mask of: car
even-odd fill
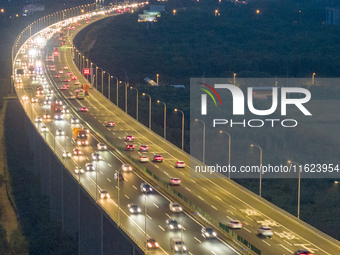
[[[144,162],[149,162],[149,157],[147,156],[141,155],[139,159],[139,162],[143,163]]]
[[[63,103],[62,100],[55,100],[55,104],[60,105],[64,104]]]
[[[34,103],[38,103],[38,98],[34,97],[32,97],[31,102]]]
[[[271,238],[273,236],[273,232],[271,228],[268,226],[261,226],[258,230],[258,235],[261,236]]]
[[[154,155],[154,157],[153,161],[156,162],[163,162],[163,157],[160,155]]]
[[[28,99],[28,97],[29,96],[26,95],[22,96],[22,100],[25,101],[29,100]]]
[[[67,76],[68,75],[72,76],[72,72],[67,72]]]
[[[107,199],[105,198],[109,199],[110,197],[110,196],[106,190],[100,190],[99,193],[101,199]]]
[[[140,186],[141,191],[144,195],[145,194],[153,191],[152,187],[148,184],[146,183],[142,183]]]
[[[59,128],[56,130],[56,136],[61,136],[65,135],[65,132]]]
[[[166,220],[166,226],[171,230],[177,230],[182,228],[182,227],[177,221],[177,220],[170,218]]]
[[[185,168],[186,164],[184,161],[177,161],[176,164],[176,168]]]
[[[177,186],[181,184],[181,180],[178,178],[171,178],[170,181],[170,185],[175,186]]]
[[[82,127],[83,130],[86,131],[87,135],[88,134],[90,133],[90,129],[86,127]]]
[[[75,85],[79,85],[81,83],[79,81],[75,81],[74,83]]]
[[[127,145],[126,146],[126,150],[134,150],[135,149],[135,145],[131,145],[129,144]]]
[[[127,137],[126,135],[126,140],[129,141],[134,141],[135,137],[134,137],[130,135],[128,135]]]
[[[62,112],[67,114],[71,112],[70,111],[67,107],[68,106],[63,105],[63,107]]]
[[[97,149],[102,151],[107,150],[107,147],[105,143],[98,143],[97,145]]]
[[[157,241],[156,243],[156,240],[152,238],[148,238],[147,241],[147,245],[149,249],[155,248],[159,248],[159,245]]]
[[[71,153],[67,151],[63,151],[63,155],[62,153],[63,158],[69,158],[73,155]]]
[[[43,101],[45,102],[42,104],[46,105],[50,105],[51,104],[51,100],[47,100],[49,99]]]
[[[171,237],[170,240],[170,248],[176,252],[180,252],[182,253],[187,251],[187,248],[185,242],[180,238],[182,237]]]
[[[228,227],[232,229],[241,229],[243,227],[242,223],[238,220],[230,220],[227,224]]]
[[[108,121],[107,126],[110,127],[114,127],[115,126],[115,122],[111,121]]]
[[[183,210],[181,206],[177,203],[173,202],[170,202],[169,207],[170,211],[175,212],[182,212]]]
[[[80,149],[78,148],[74,148],[73,151],[73,155],[82,155],[82,153]]]
[[[63,85],[63,87],[62,85],[60,89],[63,90],[67,90],[68,89],[66,85]]]
[[[138,205],[131,203],[129,204],[127,205],[129,206],[127,206],[130,213],[132,214],[136,214],[141,213],[141,210],[138,206]]]
[[[46,113],[43,115],[43,119],[51,119],[51,116],[48,114]]]
[[[86,170],[89,171],[94,171],[95,169],[95,165],[91,163],[86,163],[85,166]]]
[[[35,121],[37,123],[41,123],[43,120],[43,118],[39,116],[36,116]]]
[[[119,179],[120,180],[124,180],[124,178],[122,174],[121,173],[117,174],[119,173],[115,173],[114,176],[114,177],[117,181]]]
[[[50,71],[56,71],[56,68],[52,67],[51,66]]]
[[[296,251],[295,250],[294,255],[313,255],[311,252],[306,249],[300,249]]]
[[[76,174],[83,174],[85,172],[83,168],[76,166],[74,171],[75,171]]]
[[[77,80],[77,76],[72,76],[71,79],[73,80]]]
[[[63,70],[59,70],[58,72],[59,74],[63,74],[65,72]]]
[[[52,99],[52,95],[46,95],[46,98],[44,99],[51,100]]]
[[[88,112],[88,108],[86,107],[81,107],[80,110],[80,112]]]
[[[79,124],[80,123],[79,119],[75,118],[71,118],[71,124]]]
[[[65,69],[63,70],[68,70],[70,68],[67,66],[62,67]]]
[[[58,75],[55,75],[56,78],[60,78],[61,76],[57,74]]]
[[[63,84],[68,88],[71,86],[68,84]]]
[[[48,132],[48,129],[44,124],[41,128],[41,132],[44,133]]]
[[[64,82],[70,82],[72,80],[68,79],[64,79]]]
[[[93,152],[95,153],[92,153],[91,157],[94,161],[98,161],[102,159],[102,158],[98,152]]]
[[[132,169],[131,165],[127,164],[123,164],[121,168],[122,168],[123,171],[132,171]]]
[[[201,235],[205,238],[208,239],[215,238],[217,237],[217,233],[214,231],[213,230],[211,227],[202,227],[201,231]]]
[[[147,152],[148,152],[149,148],[147,145],[141,145],[140,147],[140,151]]]

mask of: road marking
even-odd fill
[[[202,189],[208,192],[208,189],[204,188],[206,187],[201,187]]]
[[[110,182],[113,182],[108,178],[106,179]]]
[[[189,179],[193,182],[195,183],[197,182],[192,179]]]
[[[108,166],[112,167],[111,164],[108,163]]]
[[[155,165],[153,165],[157,168],[159,168],[159,166]]]
[[[190,192],[192,191],[187,187],[185,185],[185,189],[186,189]]]
[[[243,229],[249,232],[250,234],[251,232],[251,231],[244,227],[243,228]]]
[[[126,195],[125,193],[125,197],[128,199],[131,199]]]
[[[101,174],[104,174],[102,173],[104,172],[100,171]]]
[[[264,240],[262,240],[263,242],[269,246],[271,246],[271,244],[270,244]]]
[[[217,255],[214,251],[210,251],[215,255]]]
[[[231,217],[227,216],[226,216],[228,219],[233,220]]]
[[[147,214],[146,214],[149,219],[152,220],[152,218]]]
[[[157,204],[153,203],[156,208],[160,208],[159,207]]]
[[[221,198],[215,195],[215,196],[218,200],[223,201]]]
[[[229,205],[232,209],[237,210],[236,208],[231,205]]]
[[[212,208],[216,210],[218,210],[215,206],[211,205]]]
[[[286,240],[282,240],[291,246],[294,246]]]
[[[249,220],[254,221],[253,219],[252,219],[248,216],[246,216]]]
[[[137,189],[137,187],[133,185],[132,185],[134,189],[138,190]]]
[[[169,218],[171,218],[171,216],[167,213],[164,214]]]
[[[279,246],[280,246],[292,254],[294,252],[292,251],[284,246],[285,245],[279,244]]]
[[[196,237],[193,238],[198,242],[201,243],[201,241]]]
[[[159,225],[159,228],[164,231],[166,230]]]

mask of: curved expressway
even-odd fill
[[[145,239],[149,237],[156,238],[161,248],[151,251],[155,254],[172,254],[168,239],[175,236],[182,238],[186,244],[189,254],[251,254],[248,248],[238,252],[228,244],[237,245],[218,227],[219,223],[227,224],[232,218],[243,222],[243,228],[233,232],[247,240],[264,254],[291,254],[300,249],[307,249],[315,254],[340,254],[339,242],[288,214],[231,181],[223,178],[206,179],[200,177],[198,172],[195,176],[190,176],[189,155],[154,133],[110,102],[96,89],[90,89],[90,95],[83,100],[71,100],[77,87],[71,79],[68,90],[61,90],[65,79],[69,79],[68,71],[77,76],[81,85],[90,83],[81,74],[73,62],[72,47],[63,51],[59,49],[59,57],[54,57],[54,62],[47,61],[55,46],[60,47],[62,43],[55,34],[48,40],[45,50],[46,65],[40,70],[47,74],[45,93],[50,88],[54,91],[52,101],[59,99],[69,106],[70,114],[65,114],[65,119],[57,121],[49,119],[35,124],[40,133],[42,125],[46,125],[50,131],[42,133],[46,141],[73,174],[114,220],[119,222],[124,230],[130,233],[140,246],[145,246]],[[50,105],[44,105],[45,96],[38,96],[38,103],[32,103],[30,98],[35,97],[35,86],[46,81],[38,75],[36,81],[32,76],[17,77],[16,91],[27,113],[33,122],[36,117],[50,112]],[[72,140],[72,128],[81,125],[69,123],[72,117],[80,117],[82,125],[89,127],[93,133],[89,139],[89,146],[80,147],[84,155],[63,159],[62,154],[64,150],[72,152],[76,145]],[[96,149],[97,143],[105,141],[108,145],[110,150],[99,152],[104,160],[92,162],[96,165],[96,171],[87,171],[83,174],[76,174],[74,170],[76,166],[85,168],[85,164],[91,162],[91,155]],[[201,236],[202,221],[214,224],[220,238],[207,240]],[[165,160],[161,163],[145,162],[141,168],[137,162],[142,154],[152,159],[155,154],[161,154]],[[123,172],[124,179],[119,182],[114,177],[115,172],[120,170],[123,163],[130,163],[133,167],[133,172]],[[270,226],[273,230],[273,237],[269,239],[260,238],[257,234],[260,225]],[[189,204],[174,195],[174,192],[179,193],[212,217],[207,219],[202,216],[202,212],[196,213]],[[183,225],[183,231],[170,231],[165,223],[168,218],[173,218]],[[173,177],[179,177],[182,181],[180,186],[170,188],[171,192],[159,183],[167,182]],[[156,191],[144,196],[138,187],[145,181],[155,187]],[[186,212],[174,213],[169,210],[169,200],[181,203]],[[66,40],[71,46],[75,34],[88,24],[80,20],[75,32],[68,33]],[[29,64],[29,57],[25,59],[26,50],[17,55],[15,64],[17,69],[25,62]],[[127,206],[130,202],[136,204],[142,209],[140,214],[130,215]],[[98,199],[98,190],[107,190],[111,199]],[[176,160],[184,160],[188,165],[184,168],[175,168]],[[145,143],[150,148],[148,152],[142,152],[137,149]],[[65,136],[55,136],[58,127],[65,132]],[[136,149],[129,151],[125,150],[127,144],[134,144]],[[127,134],[135,137],[134,143],[126,141]],[[115,121],[115,127],[107,127],[108,121]],[[79,112],[80,107],[86,107],[89,112]],[[151,174],[157,176],[160,181],[149,178]],[[60,78],[55,76],[61,70]],[[51,31],[57,28],[52,26]],[[93,15],[90,20],[95,20]]]

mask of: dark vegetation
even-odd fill
[[[60,223],[51,222],[49,218],[49,202],[47,197],[41,195],[40,180],[34,169],[33,157],[30,153],[28,145],[28,135],[25,131],[24,126],[24,113],[18,101],[9,105],[7,109],[5,129],[7,158],[14,196],[18,211],[19,219],[23,232],[29,243],[29,254],[46,254],[65,255],[78,254],[76,241],[61,231]]]
[[[137,23],[137,13],[111,18],[97,23],[82,31],[76,38],[76,44],[85,55],[97,65],[130,85],[139,89],[139,121],[148,126],[148,98],[141,97],[142,91],[152,96],[152,129],[159,134],[163,135],[163,105],[155,103],[158,99],[167,103],[167,139],[180,147],[181,141],[181,114],[174,112],[175,107],[185,112],[185,150],[189,152],[189,128],[190,124],[189,93],[189,77],[233,77],[234,72],[238,77],[312,77],[313,72],[318,77],[340,77],[340,27],[325,25],[325,8],[333,5],[335,1],[286,0],[288,1],[254,1],[245,6],[236,6],[228,2],[223,2],[219,5],[210,1],[177,1],[167,3],[165,12],[157,23],[149,24],[148,29],[146,23]],[[338,132],[339,119],[335,118],[322,123],[323,111],[314,120],[314,126],[303,120],[300,127],[285,133],[281,128],[252,131],[248,130],[228,130],[232,136],[232,162],[242,162],[244,158],[249,158],[254,165],[258,160],[258,153],[249,149],[249,143],[259,143],[263,149],[264,162],[284,164],[289,157],[295,159],[302,163],[319,160],[331,163],[338,163],[340,143]],[[340,239],[339,227],[340,197],[338,186],[328,179],[303,179],[301,183],[301,219],[334,237]],[[297,204],[297,180],[288,179],[270,180],[264,179],[262,186],[262,196],[268,200],[296,216]],[[330,100],[339,100],[340,92],[339,84],[335,83],[330,86],[322,84],[310,88],[313,99],[319,99],[314,106],[314,112]],[[236,181],[258,194],[258,179],[239,179]],[[135,117],[135,91],[128,91],[128,113]],[[158,72],[160,87],[149,87],[143,79],[149,77],[155,81]],[[119,106],[124,109],[124,86],[119,84]],[[115,103],[115,79],[111,79],[111,98]],[[173,89],[170,84],[185,84],[187,89]],[[224,143],[220,139],[221,149],[227,151],[227,138]],[[104,95],[107,88],[106,76],[104,76]],[[214,17],[215,8],[219,10],[220,16]],[[173,8],[177,10],[176,16],[172,15]],[[101,84],[99,71],[98,84]],[[257,8],[261,13],[256,14]],[[339,105],[335,102],[337,110]]]

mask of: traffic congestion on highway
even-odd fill
[[[146,178],[135,162],[138,162],[161,179],[167,181],[173,188],[230,229],[252,243],[265,254],[340,254],[340,245],[311,227],[280,211],[229,180],[221,178],[215,179],[202,179],[199,173],[190,175],[190,156],[154,133],[114,105],[95,89],[76,67],[74,61],[73,37],[86,26],[100,19],[117,14],[117,10],[112,9],[107,11],[95,12],[83,15],[63,21],[44,29],[29,39],[21,48],[14,61],[14,77],[15,89],[27,114],[46,142],[74,177],[117,223],[137,241],[139,245],[153,254],[171,254],[175,253],[200,254],[245,254],[225,233],[196,212],[192,212],[191,208],[181,198],[174,199],[174,194],[169,194],[152,180]],[[118,13],[124,13],[127,7]]]

